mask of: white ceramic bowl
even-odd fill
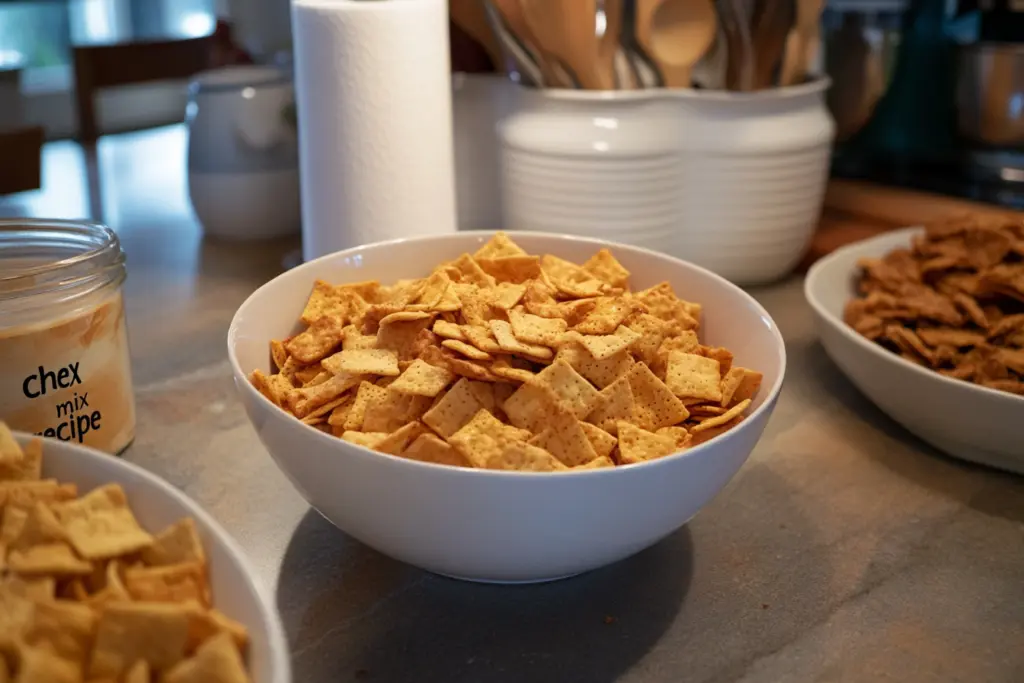
[[[1024,474],[1024,442],[1020,425],[1024,420],[1024,398],[944,376],[908,361],[859,335],[842,320],[845,304],[856,294],[857,260],[863,257],[879,257],[898,247],[907,247],[918,229],[907,229],[886,234],[845,247],[818,261],[810,270],[805,282],[805,295],[813,310],[820,339],[827,353],[853,383],[884,412],[920,438],[949,455]]]
[[[107,483],[119,483],[126,492],[131,507],[143,528],[156,532],[184,517],[192,517],[195,521],[209,561],[211,586],[215,607],[248,628],[250,637],[248,665],[254,683],[291,683],[289,650],[278,613],[272,602],[261,594],[253,580],[253,572],[241,549],[220,525],[193,501],[161,478],[129,462],[86,447],[48,438],[43,445],[43,475],[61,482],[77,484],[80,494]],[[35,437],[24,433],[16,433],[17,440],[23,444]]]
[[[237,311],[228,334],[229,353],[238,388],[253,425],[273,458],[311,505],[346,533],[387,555],[441,574],[480,581],[521,582],[548,580],[580,573],[627,557],[675,531],[715,496],[745,461],[761,434],[780,392],[785,366],[785,345],[772,319],[753,298],[723,279],[703,269],[654,252],[588,239],[537,233],[514,233],[514,239],[530,253],[549,253],[581,263],[604,245],[633,273],[633,287],[640,289],[668,279],[680,296],[704,304],[703,341],[732,349],[738,364],[764,372],[764,382],[747,419],[728,433],[683,453],[639,465],[603,470],[562,473],[524,473],[465,469],[417,462],[371,451],[323,433],[284,413],[252,388],[246,377],[256,367],[269,372],[268,342],[295,333],[299,316],[316,278],[338,283],[375,279],[385,282],[427,275],[434,265],[475,250],[491,236],[486,232],[465,232],[370,245],[325,256],[282,274],[256,291]]]

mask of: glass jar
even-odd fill
[[[13,429],[82,444],[113,454],[121,453],[135,437],[135,408],[122,291],[126,275],[125,258],[116,235],[103,225],[70,221],[17,219],[0,221],[0,417]]]

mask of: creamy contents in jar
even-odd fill
[[[122,296],[118,289],[83,309],[48,321],[6,327],[0,318],[0,415],[12,428],[89,446],[114,454],[128,446],[134,437],[135,411],[131,378],[130,359]]]

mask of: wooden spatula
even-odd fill
[[[619,0],[605,0],[603,11],[603,33],[598,33],[598,13],[601,8],[597,0],[572,0],[555,2],[551,0],[521,0],[521,6],[527,27],[534,37],[543,59],[564,65],[584,89],[607,90],[615,88],[614,58],[618,43],[618,30],[621,20],[621,6]]]
[[[717,23],[714,7],[710,0],[636,0],[636,33],[638,42],[660,71],[665,87],[686,88],[691,87],[691,73],[694,65],[704,56],[715,40]]]

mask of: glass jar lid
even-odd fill
[[[77,221],[28,219],[0,219],[0,311],[40,305],[43,297],[49,305],[66,305],[85,298],[108,286],[119,286],[126,276],[124,254],[116,234],[101,224]]]

